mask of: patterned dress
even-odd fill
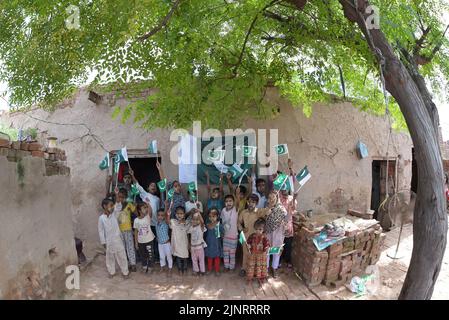
[[[246,273],[248,281],[254,278],[261,280],[264,280],[267,276],[267,251],[270,246],[269,241],[265,234],[259,234],[253,233],[247,240],[250,252],[251,252],[248,258]]]

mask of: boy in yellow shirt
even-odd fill
[[[129,262],[129,270],[132,272],[136,272],[136,256],[134,244],[134,238],[132,228],[131,217],[133,212],[135,212],[136,208],[134,204],[126,202],[127,196],[127,190],[123,188],[119,190],[116,189],[116,210],[119,210],[120,212],[117,217],[122,240],[124,245]]]

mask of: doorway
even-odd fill
[[[114,166],[112,166],[113,185],[123,185],[124,181],[123,180],[124,176],[129,173],[129,166],[134,172],[134,174],[139,184],[146,190],[147,190],[150,183],[153,182],[158,183],[161,179],[158,170],[156,166],[158,160],[161,164],[161,159],[160,154],[148,154],[148,150],[128,150],[128,162],[124,162],[120,164],[118,172],[115,172]],[[111,184],[110,189],[111,192],[113,187]]]
[[[388,195],[390,196],[393,195],[395,191],[396,175],[396,160],[388,160],[388,175],[387,174],[387,160],[372,160],[372,182],[371,205],[371,209],[374,210],[374,218],[378,220],[379,216],[378,209],[382,202],[386,199],[387,193],[386,187],[387,189],[386,180],[388,176]]]

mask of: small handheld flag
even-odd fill
[[[108,154],[107,152],[105,156],[99,165],[99,168],[102,170],[104,170],[110,167],[110,161],[109,152]]]
[[[235,163],[236,164],[234,164],[228,168],[228,172],[231,172],[232,174],[232,178],[234,178],[234,179],[238,177],[243,173],[243,169],[239,165]]]
[[[131,187],[130,191],[130,195],[134,197],[135,196],[139,195],[140,193],[136,185],[134,184],[132,184]]]
[[[172,199],[174,194],[174,188],[173,188],[169,190],[167,194],[168,200]]]
[[[268,251],[268,255],[279,254],[280,254],[283,248],[284,244],[279,247],[270,247]]]
[[[240,244],[242,244],[246,242],[246,238],[243,231],[241,231],[239,236],[239,240]]]
[[[215,227],[214,230],[215,228],[215,234],[216,238],[220,238],[221,237],[220,228],[220,222],[218,222]]]
[[[196,183],[194,182],[190,182],[188,185],[188,189],[191,193],[192,192],[196,190]]]
[[[153,140],[149,143],[148,152],[148,153],[153,154],[154,154],[158,153],[157,140]]]
[[[288,154],[288,149],[287,144],[279,144],[274,146],[275,150],[278,155],[283,155]]]
[[[116,163],[127,162],[128,160],[127,148],[125,147],[123,147],[117,154],[117,156],[115,162]]]
[[[225,150],[209,150],[208,157],[207,155],[207,160],[211,162],[223,162],[225,157]]]
[[[160,191],[163,192],[166,190],[167,184],[166,186],[167,180],[165,177],[164,179],[158,182],[157,185]]]
[[[300,186],[298,190],[303,187],[308,180],[310,180],[311,176],[311,175],[306,165],[296,176],[296,180],[297,180]]]
[[[288,175],[287,175],[284,173],[279,173],[275,180],[273,181],[273,185],[275,190],[287,190],[281,188],[286,188],[284,186],[288,180]]]
[[[253,146],[243,146],[243,156],[248,157],[254,158],[256,155],[257,147]]]

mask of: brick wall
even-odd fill
[[[444,160],[449,160],[449,141],[443,141],[442,130],[440,126],[439,131],[439,142],[442,155],[442,156]]]
[[[6,156],[7,160],[11,162],[16,162],[25,157],[32,157],[43,158],[45,161],[45,176],[60,175],[70,175],[70,168],[66,166],[66,155],[64,150],[56,148],[46,148],[42,145],[36,142],[30,142],[32,143],[16,141],[11,142],[4,139],[0,139],[0,156]]]

